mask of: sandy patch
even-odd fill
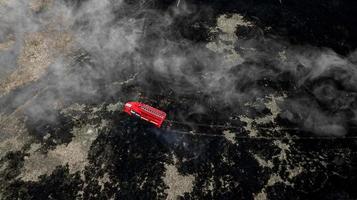
[[[32,153],[29,157],[25,158],[24,166],[20,175],[20,178],[25,181],[37,181],[40,175],[48,175],[52,173],[56,166],[69,164],[70,173],[74,173],[78,171],[82,171],[88,162],[87,158],[88,152],[92,143],[98,135],[98,129],[91,125],[86,125],[80,128],[75,128],[72,130],[74,137],[72,141],[68,144],[63,144],[58,146],[54,149],[50,151],[46,154],[40,152],[36,152]]]
[[[14,39],[15,38],[11,38],[1,43],[0,44],[0,52],[4,50],[6,50],[13,46],[15,42]]]
[[[235,138],[235,134],[232,132],[228,130],[224,130],[223,133],[223,134],[227,141],[232,142],[230,143],[234,144],[236,143]]]
[[[18,68],[3,81],[0,84],[0,94],[3,95],[20,86],[22,86],[30,82],[38,80],[41,77],[46,73],[49,66],[53,61],[56,55],[63,53],[69,50],[69,45],[71,41],[71,37],[68,33],[54,32],[40,32],[38,33],[29,33],[25,38],[25,42],[24,46],[19,55],[17,65],[18,63]]]
[[[0,134],[1,132],[0,139],[0,158],[10,151],[18,151],[22,149],[24,145],[28,142],[30,138],[26,129],[25,126],[22,121],[13,115],[6,116],[4,115],[0,115]]]
[[[265,160],[261,158],[261,157],[256,154],[253,154],[253,157],[256,159],[260,166],[269,168],[273,168],[274,166],[273,162],[272,162],[269,160]]]
[[[223,53],[227,65],[230,66],[235,65],[242,62],[242,58],[235,50],[235,42],[237,41],[236,30],[239,26],[252,26],[252,23],[243,19],[243,16],[238,14],[234,14],[230,16],[224,14],[217,18],[216,27],[214,27],[210,30],[211,34],[218,34],[217,40],[207,43],[206,48],[218,53]]]
[[[278,105],[278,103],[284,101],[285,95],[279,96],[277,96],[271,95],[266,97],[263,101],[266,108],[269,109],[270,112],[271,113],[262,117],[251,118],[243,115],[239,116],[239,119],[247,124],[243,128],[249,132],[249,136],[254,137],[258,136],[259,131],[257,127],[257,126],[265,124],[271,123],[275,124],[275,120],[278,116],[280,114],[281,110]],[[246,104],[249,106],[256,106],[256,102],[251,104]],[[274,127],[276,128],[271,128],[271,130],[279,130],[279,127]]]
[[[43,9],[44,9],[51,4],[53,0],[31,0],[29,3],[30,9],[35,12],[38,12],[42,10]]]
[[[196,178],[192,175],[184,176],[179,173],[175,165],[167,164],[165,166],[166,169],[164,179],[165,184],[169,187],[169,188],[164,191],[168,194],[167,199],[170,200],[176,199],[180,196],[187,192],[191,192],[193,188],[193,183],[195,179]]]

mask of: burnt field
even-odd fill
[[[355,1],[260,1],[256,0],[226,1],[92,1],[49,0],[17,1],[0,0],[0,199],[356,199],[357,171],[357,107],[356,31]],[[122,113],[123,102],[140,101],[166,111],[168,120],[161,129]]]

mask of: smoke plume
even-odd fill
[[[88,0],[76,4],[63,1],[18,1],[0,1],[0,44],[13,41],[8,47],[0,49],[0,71],[2,98],[5,99],[13,85],[24,89],[19,93],[10,95],[14,103],[5,106],[5,100],[1,101],[5,111],[10,106],[15,107],[27,101],[35,90],[40,93],[26,110],[27,115],[36,118],[45,118],[55,120],[55,116],[48,115],[55,102],[69,103],[80,102],[97,103],[119,94],[123,97],[127,95],[116,84],[128,80],[136,74],[137,83],[148,88],[153,88],[148,80],[154,80],[177,95],[207,95],[218,105],[223,105],[231,108],[231,112],[236,114],[244,110],[246,104],[269,95],[286,93],[287,97],[279,106],[281,110],[280,118],[287,120],[304,130],[317,134],[337,136],[346,135],[351,125],[356,124],[356,52],[352,52],[349,56],[343,57],[331,50],[309,46],[296,46],[282,40],[258,34],[247,37],[239,37],[236,33],[237,29],[251,28],[259,30],[258,26],[238,15],[221,17],[210,27],[200,24],[201,14],[196,7],[181,1],[179,5],[173,5],[166,10],[154,9],[154,1],[143,1],[137,2],[104,0],[102,1]],[[183,28],[203,30],[209,37],[211,41],[194,41],[184,37],[179,25]],[[26,48],[41,48],[41,44],[49,56],[41,58],[26,54]],[[46,58],[46,62],[40,62],[31,69],[27,69],[29,65],[19,63],[18,58],[23,55],[29,61]],[[191,27],[186,27],[182,20],[189,18],[199,21]],[[150,93],[166,93],[163,88],[154,86],[158,89],[146,91]],[[40,39],[31,39],[30,34],[40,34]],[[197,103],[198,111],[207,110]],[[33,41],[39,45],[27,44],[28,40]],[[29,84],[33,84],[33,88],[23,88]],[[205,8],[208,13],[210,8]]]

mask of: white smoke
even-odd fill
[[[8,1],[5,6],[0,6],[0,42],[4,41],[12,34],[15,39],[15,45],[0,56],[0,74],[4,76],[15,69],[7,67],[16,65],[16,60],[26,34],[32,32],[45,31],[49,27],[57,31],[68,32],[73,39],[73,51],[83,52],[88,58],[84,64],[73,64],[69,55],[58,55],[49,68],[56,78],[39,85],[50,88],[48,94],[28,110],[34,116],[40,115],[43,105],[50,106],[59,96],[67,102],[79,97],[86,98],[99,97],[115,93],[118,88],[107,89],[113,82],[124,81],[131,72],[144,72],[144,76],[158,77],[163,78],[165,86],[179,94],[185,93],[194,95],[198,91],[211,96],[218,102],[233,106],[235,111],[239,111],[247,103],[275,92],[273,88],[260,86],[256,83],[264,79],[275,80],[285,73],[289,74],[299,89],[323,77],[328,77],[340,83],[347,90],[335,88],[337,86],[323,84],[311,89],[309,96],[288,97],[282,106],[282,117],[297,124],[306,130],[323,135],[345,135],[348,117],[343,110],[351,110],[355,112],[354,97],[345,97],[356,91],[357,78],[354,52],[348,57],[341,57],[331,50],[304,46],[294,46],[282,41],[253,39],[239,39],[232,44],[234,51],[244,48],[233,62],[227,62],[226,55],[231,49],[225,49],[221,52],[213,52],[202,42],[196,43],[182,37],[178,30],[172,29],[177,18],[195,13],[197,8],[182,2],[180,8],[174,7],[165,12],[136,6],[133,13],[125,9],[134,9],[125,2],[107,0],[99,1],[91,0],[85,1],[78,7],[55,0],[48,8],[36,13],[30,11],[28,1]],[[325,111],[316,101],[327,103],[335,112]],[[283,61],[279,60],[279,54],[275,49],[284,50],[286,57]],[[15,99],[21,103],[24,99]],[[98,82],[105,82],[103,87]],[[22,94],[18,98],[25,98]]]

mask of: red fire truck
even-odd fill
[[[132,116],[136,116],[151,123],[160,128],[162,124],[166,117],[166,113],[162,111],[148,105],[138,102],[127,102],[124,106],[124,107],[123,111],[127,113]]]

